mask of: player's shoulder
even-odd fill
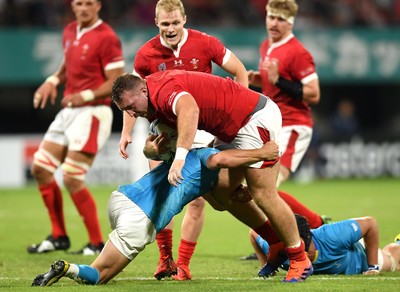
[[[156,52],[160,51],[164,48],[162,44],[161,43],[159,34],[146,42],[140,47],[137,53],[144,54],[142,55],[151,54],[151,52]]]
[[[188,33],[189,40],[190,39],[203,40],[210,39],[214,39],[217,38],[205,32],[199,30],[191,29],[187,29]]]
[[[305,52],[309,53],[309,52],[302,42],[297,38],[294,36],[288,41],[288,45],[290,45],[292,47],[296,47],[296,50],[300,52]]]
[[[270,42],[269,38],[265,38],[267,39],[262,40],[260,44],[260,49],[267,50],[270,44]]]
[[[113,28],[107,23],[103,21],[102,21],[100,25],[97,28],[98,30],[102,32],[102,34],[107,35],[113,36],[117,37],[117,34]]]
[[[140,49],[143,48],[155,48],[161,46],[162,46],[160,36],[158,33],[157,35],[153,37],[147,41],[142,45]]]
[[[71,22],[70,22],[64,27],[64,31],[71,31],[76,32],[76,31],[78,24],[76,20]]]

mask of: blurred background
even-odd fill
[[[323,178],[400,177],[400,0],[297,0],[299,11],[294,27],[295,34],[313,55],[320,79],[321,91],[321,101],[313,110],[315,124],[313,142],[294,179],[305,182]],[[60,108],[59,102],[42,110],[33,110],[32,101],[34,90],[56,70],[62,58],[61,35],[63,27],[74,18],[70,8],[70,0],[0,0],[0,186],[21,186],[30,182],[29,168],[32,156],[43,134]],[[260,43],[266,38],[265,21],[265,10],[266,0],[183,0],[188,20],[186,27],[197,28],[217,37],[240,58],[248,69],[257,69]],[[126,71],[131,72],[136,50],[145,42],[159,32],[154,22],[155,1],[148,0],[103,1],[102,18],[114,27],[121,39],[126,60]],[[142,157],[143,134],[147,134],[145,123],[135,128],[137,143],[130,148],[132,154],[128,164],[118,156],[119,135],[122,125],[122,114],[114,107],[113,136],[97,159],[89,177],[89,182],[109,184],[131,181],[147,171],[147,163]],[[215,68],[215,73],[221,76],[225,73]]]

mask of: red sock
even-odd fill
[[[178,266],[181,265],[189,266],[191,258],[194,252],[197,242],[186,241],[186,240],[181,239],[180,244],[178,250],[178,257],[177,264]]]
[[[88,189],[85,188],[71,195],[71,197],[79,213],[83,219],[85,225],[89,235],[89,239],[91,244],[97,245],[103,243],[103,239],[99,222],[96,205],[92,195]]]
[[[156,235],[156,239],[160,254],[160,260],[169,257],[173,258],[172,257],[172,241],[173,243],[172,234],[172,230],[170,229],[163,229]]]
[[[280,240],[278,236],[273,229],[268,219],[264,224],[254,229],[253,230],[258,234],[271,245],[272,244],[279,242]]]
[[[302,261],[306,260],[305,246],[302,240],[299,247],[290,247],[292,248],[285,247],[285,250],[288,256],[289,260]]]
[[[39,185],[38,187],[45,205],[47,207],[52,227],[52,235],[56,240],[61,236],[66,236],[67,234],[65,226],[65,223],[63,211],[63,203],[62,194],[60,189],[55,180],[51,183],[46,185]]]
[[[307,208],[306,206],[299,202],[299,201],[289,194],[279,190],[278,193],[281,198],[287,203],[294,213],[304,216],[308,221],[310,228],[317,228],[323,224],[322,218],[316,213]]]

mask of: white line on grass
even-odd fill
[[[352,281],[357,280],[365,281],[366,280],[394,280],[398,281],[400,277],[346,277],[340,276],[342,277],[314,277],[320,280],[337,280],[341,281],[352,280]],[[263,279],[258,277],[250,278],[240,278],[220,277],[201,277],[195,279],[202,280],[222,280],[237,281],[250,280],[254,281],[265,280],[267,281],[272,280],[275,278],[271,278]],[[146,281],[155,280],[155,278],[151,277],[119,277],[113,280],[118,281],[130,281],[128,280]]]
[[[362,281],[369,280],[375,280],[388,281],[386,280],[394,281],[398,281],[400,277],[344,277],[343,275],[336,277],[315,277],[316,279],[321,280],[328,280],[345,281],[349,280],[353,281],[358,280]],[[261,280],[269,281],[275,279],[271,278],[263,279],[258,277],[250,278],[241,278],[219,277],[200,277],[193,280],[217,280],[240,281],[246,280],[257,281],[263,281]],[[119,281],[156,281],[155,277],[119,277],[112,280]],[[27,280],[17,277],[0,277],[0,280]]]

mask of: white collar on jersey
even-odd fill
[[[83,35],[89,31],[90,31],[96,28],[104,22],[100,19],[98,19],[92,26],[84,28],[81,31],[79,25],[77,25],[77,37],[75,37],[79,40]]]
[[[270,48],[275,48],[285,44],[294,37],[293,33],[290,34],[285,38],[281,40],[278,42],[274,43],[270,45]]]
[[[185,28],[183,28],[183,36],[180,42],[178,43],[177,50],[175,50],[168,44],[167,44],[161,36],[160,34],[160,41],[162,45],[172,50],[175,56],[178,57],[180,52],[181,47],[184,45],[187,40],[188,36],[188,30]]]

